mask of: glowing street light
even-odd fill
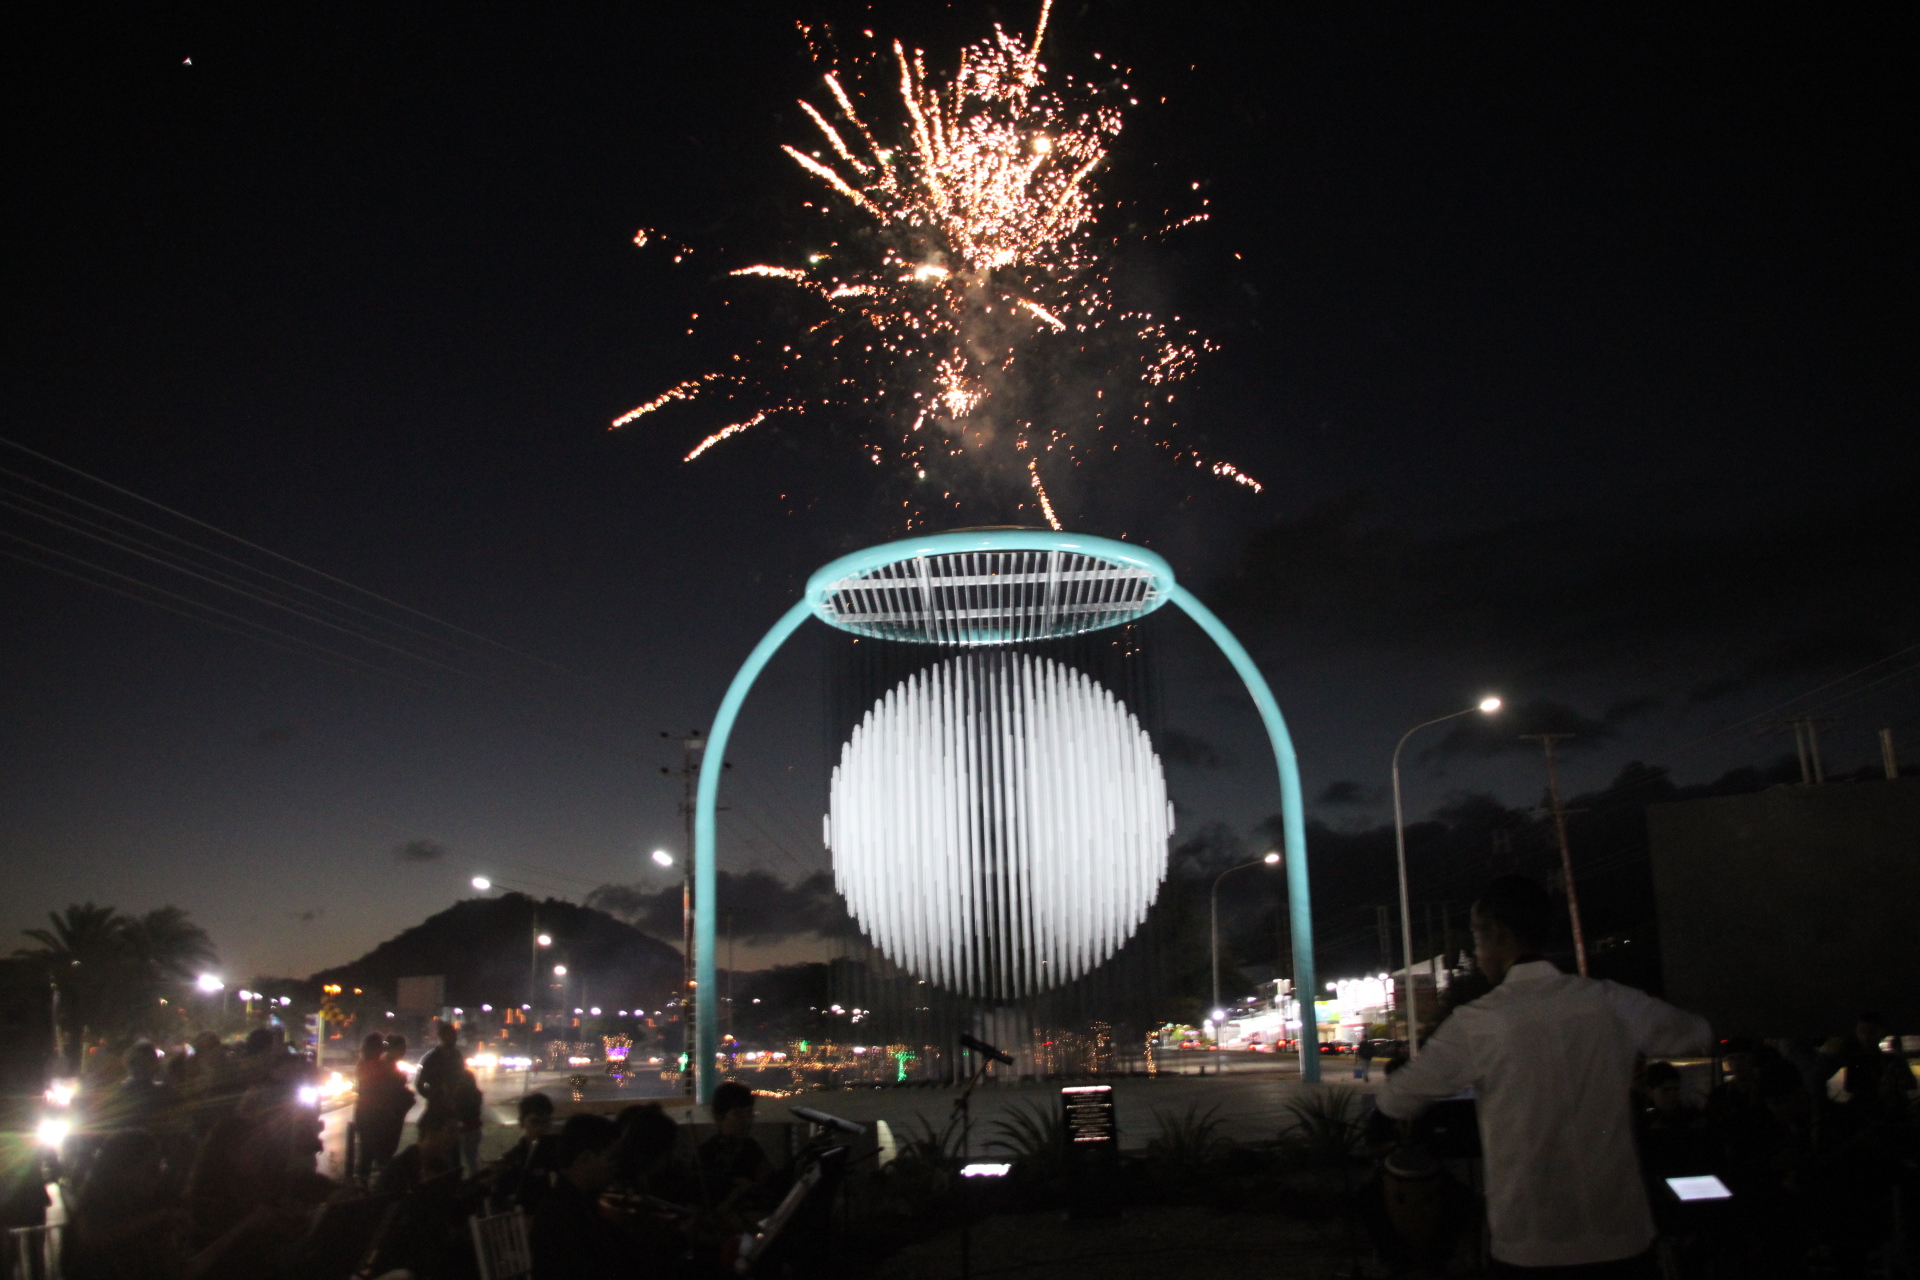
[[[1257,866],[1275,866],[1283,860],[1279,851],[1270,851],[1260,859],[1230,867],[1215,877],[1210,895],[1210,942],[1213,1004],[1217,1010],[1214,1021],[1217,1025],[1224,1015],[1218,1011],[1221,1005],[1220,994],[1218,942],[1218,912],[1217,893],[1220,882],[1235,871]]]
[[[536,936],[536,942],[538,946],[543,947],[551,946],[553,941],[551,935],[543,933]]]
[[[1415,725],[1403,734],[1393,753],[1391,768],[1398,870],[1399,904],[1405,978],[1403,1005],[1410,1056],[1417,1056],[1419,1049],[1415,1023],[1413,964],[1402,798],[1399,764],[1401,751],[1412,736],[1422,729],[1477,712],[1490,715],[1498,712],[1503,704],[1498,696],[1486,696],[1474,706]]]
[[[471,880],[472,887],[477,890],[484,892],[490,890],[492,886],[491,880],[484,876],[474,876]]]
[[[196,986],[199,991],[209,995],[218,993],[224,990],[225,983],[213,974],[200,974],[196,980]]]
[[[674,862],[672,855],[663,849],[655,849],[651,855],[651,860],[657,865],[663,867],[671,867]]]
[[[567,967],[563,964],[558,964],[554,966],[552,971],[555,976],[564,977],[568,972]]]

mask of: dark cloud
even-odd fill
[[[1901,504],[1859,498],[1841,507],[1778,512],[1735,522],[1689,523],[1689,503],[1649,495],[1642,510],[1613,509],[1563,518],[1512,521],[1479,530],[1425,535],[1374,518],[1363,495],[1350,494],[1270,527],[1247,541],[1237,571],[1214,585],[1233,622],[1277,656],[1415,652],[1461,658],[1509,683],[1529,675],[1638,668],[1675,685],[1642,695],[1712,700],[1763,681],[1833,673],[1884,657],[1920,626],[1920,598],[1905,588],[1920,547],[1920,527],[1900,517]]]
[[[315,907],[292,913],[294,919],[302,923],[312,923],[325,915],[325,908]]]
[[[717,873],[717,904],[723,933],[730,922],[734,937],[744,942],[770,942],[803,935],[842,936],[851,931],[851,922],[837,898],[830,873],[815,873],[792,885],[759,869],[737,874],[720,869]],[[677,884],[659,888],[636,885],[608,884],[588,894],[587,905],[620,918],[655,937],[678,943],[682,934],[682,890]]]
[[[1215,770],[1226,767],[1231,761],[1208,741],[1196,735],[1177,729],[1167,729],[1157,735],[1160,756],[1169,764],[1198,769]]]
[[[1496,715],[1462,717],[1438,744],[1420,753],[1421,761],[1450,757],[1486,757],[1515,752],[1540,753],[1540,743],[1525,740],[1530,735],[1567,734],[1572,737],[1556,746],[1559,751],[1592,749],[1617,736],[1617,729],[1607,721],[1593,719],[1568,706],[1548,700],[1537,700],[1510,706]]]
[[[1380,798],[1379,789],[1371,789],[1354,780],[1339,780],[1326,785],[1315,799],[1318,804],[1330,806],[1364,806],[1377,803]]]
[[[1637,695],[1623,698],[1615,702],[1606,709],[1602,718],[1610,724],[1616,724],[1640,718],[1651,713],[1664,705],[1664,699],[1650,695]]]
[[[1688,691],[1689,702],[1708,703],[1784,676],[1791,676],[1812,670],[1859,667],[1889,655],[1885,644],[1860,631],[1820,631],[1794,636],[1784,643],[1764,648],[1735,671],[1701,682]]]
[[[422,838],[410,841],[398,847],[395,851],[396,858],[404,862],[422,863],[439,861],[448,854],[449,849],[438,841]]]

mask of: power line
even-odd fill
[[[2,529],[0,536],[49,555],[73,562],[95,572],[128,582],[141,591],[156,593],[182,602],[188,608],[182,609],[29,557],[6,551],[10,558],[214,627],[300,655],[338,663],[418,689],[425,687],[385,668],[169,590],[113,570]],[[209,612],[220,616],[225,622],[205,616]]]
[[[401,656],[432,665],[457,675],[482,678],[433,658],[397,646],[364,629],[340,624],[267,595],[245,583],[228,582],[131,546],[110,536],[90,532],[51,516],[32,512],[0,498],[0,507],[10,508],[54,526],[115,548],[122,552],[260,603],[384,649]]]
[[[0,436],[0,443],[68,472],[242,545],[367,597],[529,661],[558,670],[558,665],[513,648],[484,635],[456,625],[280,553],[177,510],[7,438]]]
[[[105,516],[143,530],[205,556],[230,564],[243,572],[261,577],[313,598],[318,604],[306,603],[305,607],[330,607],[363,617],[429,641],[462,647],[406,623],[333,597],[319,590],[241,560],[49,484],[37,478],[6,468],[0,468],[0,474],[14,478]],[[11,491],[8,496],[43,510],[21,513],[57,524],[50,512],[65,520],[74,521],[100,531],[107,538],[120,539],[164,556],[172,556],[214,573],[220,572],[112,526],[102,524],[48,502]],[[249,587],[277,596],[258,584],[235,578]]]

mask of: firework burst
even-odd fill
[[[814,149],[782,148],[824,190],[803,206],[822,221],[823,243],[799,265],[756,262],[730,270],[746,286],[800,294],[806,314],[792,333],[752,344],[721,368],[684,380],[614,420],[616,428],[683,403],[721,409],[724,420],[687,452],[686,461],[765,423],[832,415],[836,425],[854,422],[864,454],[909,482],[902,504],[908,526],[946,517],[990,477],[1057,528],[1061,526],[1043,479],[1120,448],[1123,437],[1258,491],[1261,485],[1229,463],[1206,459],[1176,441],[1175,390],[1211,345],[1179,320],[1119,305],[1112,280],[1119,242],[1101,230],[1095,183],[1132,100],[1123,72],[1099,81],[1050,76],[1040,57],[1052,0],[1044,0],[1031,40],[994,27],[993,38],[965,47],[951,75],[929,73],[923,51],[894,44],[854,62],[851,75],[816,31],[803,27],[828,96],[799,104],[818,134]],[[1206,218],[1202,207],[1156,229],[1156,236]],[[663,237],[644,230],[634,240],[643,247]]]

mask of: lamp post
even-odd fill
[[[1401,751],[1412,736],[1423,729],[1474,713],[1491,714],[1498,712],[1502,705],[1501,698],[1488,696],[1474,706],[1415,725],[1403,734],[1393,752],[1391,770],[1394,811],[1400,918],[1404,960],[1403,1006],[1410,1056],[1417,1056],[1419,1049],[1414,1018],[1413,958],[1411,940],[1407,866],[1399,763]]]
[[[534,1035],[534,1019],[537,1013],[539,983],[540,949],[552,945],[551,935],[539,931],[536,907],[532,916],[532,929],[530,947],[529,1003],[524,1012],[528,1038],[527,1051],[527,1064],[523,1072],[523,1098],[529,1092],[535,1046]]]
[[[1277,865],[1281,860],[1280,852],[1274,851],[1266,854],[1260,859],[1231,867],[1220,873],[1214,880],[1210,894],[1210,944],[1212,979],[1212,1010],[1215,1027],[1214,1038],[1217,1045],[1218,1025],[1223,1019],[1223,1011],[1220,1002],[1220,986],[1218,940],[1218,915],[1217,892],[1221,881],[1234,872],[1252,867]]]

